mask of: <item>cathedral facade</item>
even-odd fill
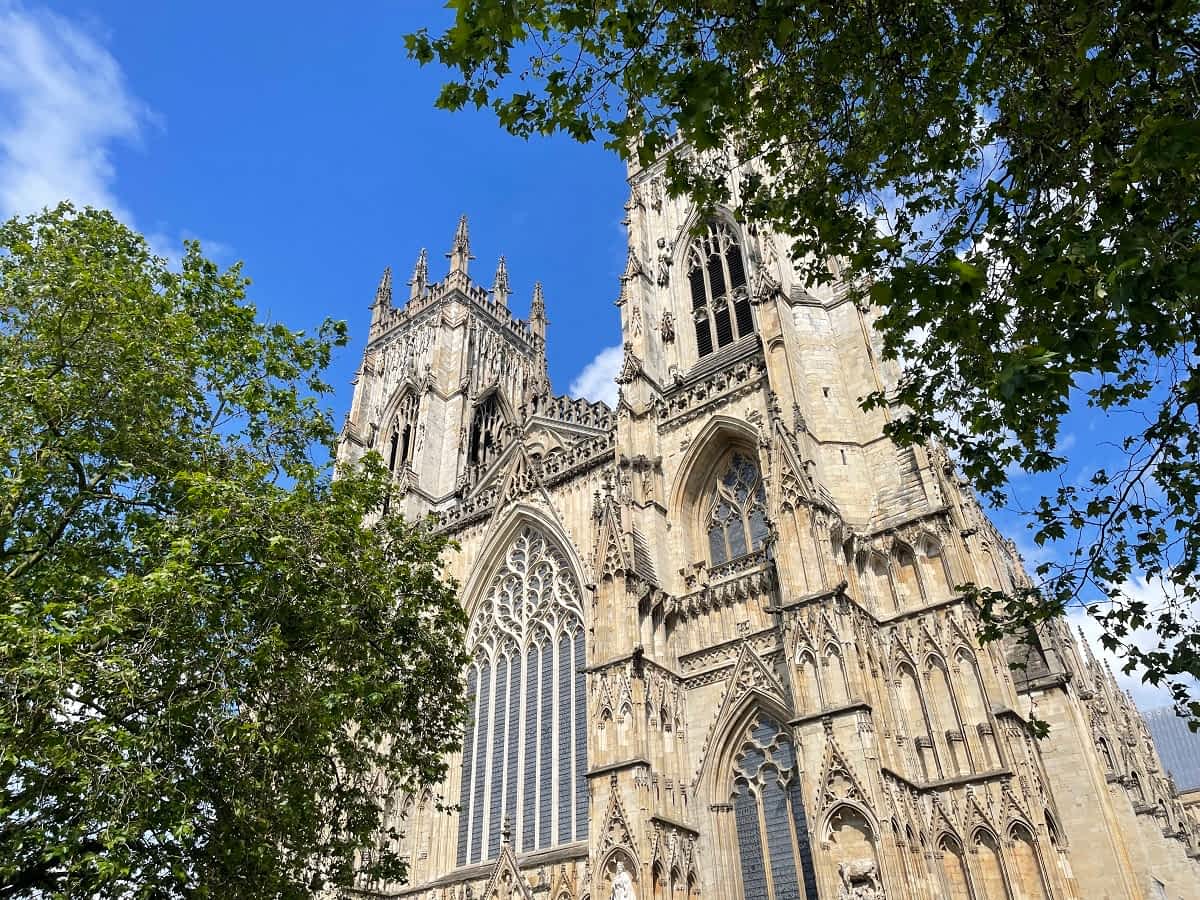
[[[871,317],[837,288],[805,285],[789,262],[787,238],[721,213],[701,221],[683,198],[669,198],[660,165],[630,171],[628,256],[617,299],[624,347],[618,408],[553,394],[547,374],[547,302],[537,285],[527,321],[515,317],[503,258],[488,289],[472,281],[466,218],[453,239],[448,275],[433,283],[423,250],[404,298],[386,271],[372,307],[369,339],[338,455],[347,462],[376,450],[394,472],[388,514],[432,515],[461,548],[449,558],[468,615],[470,724],[443,784],[418,796],[394,796],[388,806],[411,870],[407,885],[361,881],[350,895],[438,900],[933,900],[1200,899],[1200,824],[1178,799],[1137,712],[1104,667],[1079,649],[1064,625],[1053,624],[1024,644],[979,646],[975,614],[953,588],[967,582],[1007,589],[1026,580],[1019,558],[938,449],[897,447],[882,434],[889,411],[862,412],[857,400],[890,381]],[[1051,723],[1050,738],[1036,740],[1027,724],[1033,716]]]

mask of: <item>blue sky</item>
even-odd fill
[[[562,138],[522,141],[505,135],[489,113],[436,111],[432,105],[444,73],[406,60],[402,35],[423,25],[435,28],[447,19],[440,0],[374,0],[349,7],[326,3],[257,4],[211,0],[205,4],[0,0],[0,217],[29,212],[63,199],[111,208],[165,253],[177,253],[184,237],[197,237],[220,263],[243,259],[259,311],[294,328],[311,328],[327,316],[348,320],[353,343],[336,357],[330,379],[338,391],[330,402],[339,418],[350,403],[350,379],[360,358],[373,291],[385,264],[405,283],[420,247],[430,249],[432,277],[440,279],[458,216],[469,215],[476,281],[490,286],[498,255],[507,255],[517,314],[526,314],[534,280],[544,282],[550,321],[550,370],[556,390],[613,400],[612,377],[620,363],[618,314],[613,305],[625,256],[623,164],[598,146],[582,147]],[[1063,477],[1079,479],[1107,458],[1108,425],[1086,410],[1077,410],[1065,422],[1062,450],[1071,457]],[[1031,567],[1043,558],[1012,509],[994,513],[999,525],[1017,541]],[[1017,503],[1029,505],[1056,480],[1015,477]],[[1120,675],[1144,706],[1164,703],[1164,694]],[[1071,618],[1094,638],[1099,630],[1080,612]],[[1153,597],[1155,587],[1133,583],[1128,591]]]
[[[163,251],[177,251],[183,237],[198,237],[218,261],[244,260],[259,310],[294,327],[312,327],[327,315],[349,321],[353,340],[331,371],[339,414],[349,404],[349,382],[360,354],[375,285],[385,265],[392,265],[398,282],[407,282],[419,248],[429,247],[432,277],[440,279],[458,216],[469,215],[476,280],[490,287],[498,255],[507,254],[517,314],[526,314],[534,280],[544,282],[550,325],[552,381],[564,393],[604,348],[619,344],[619,317],[613,304],[624,259],[624,166],[612,153],[560,139],[525,142],[503,134],[489,113],[443,113],[433,107],[442,72],[419,68],[404,57],[403,35],[423,24],[438,25],[448,15],[438,0],[380,0],[348,6],[324,3],[258,4],[212,0],[204,4],[81,2],[24,3],[0,0],[0,216],[29,211],[62,198],[113,208]],[[605,373],[616,366],[611,352],[581,385],[594,395],[607,391]]]

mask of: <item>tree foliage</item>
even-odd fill
[[[437,560],[445,544],[423,527],[392,517],[366,525],[383,498],[387,476],[377,457],[333,480],[327,460],[335,432],[316,399],[329,390],[320,377],[333,349],[345,342],[344,326],[328,322],[315,337],[257,320],[239,265],[222,272],[191,242],[177,273],[108,213],[65,206],[0,226],[0,875],[0,897],[301,897],[349,877],[356,849],[377,842],[385,793],[436,783],[460,733],[463,614]],[[373,872],[401,877],[402,861],[389,852],[374,854]]]
[[[938,438],[950,447],[973,483],[995,502],[1004,500],[1011,472],[1050,473],[1063,467],[1059,426],[1072,404],[1088,404],[1109,422],[1117,463],[1047,495],[1031,513],[1037,543],[1062,543],[1055,562],[1039,565],[1037,587],[1012,596],[969,590],[989,618],[988,636],[1020,633],[1076,603],[1087,603],[1104,625],[1104,641],[1153,683],[1169,683],[1179,703],[1200,716],[1186,678],[1200,676],[1200,637],[1194,617],[1200,549],[1196,512],[1200,484],[1198,227],[1200,7],[1187,0],[974,0],[888,4],[815,0],[451,0],[454,22],[441,34],[408,34],[407,52],[420,63],[439,62],[455,72],[437,101],[442,107],[489,106],[517,136],[565,132],[584,142],[598,138],[644,164],[667,153],[669,186],[702,204],[731,203],[745,219],[769,222],[794,238],[794,257],[814,282],[831,277],[824,260],[839,258],[858,300],[878,305],[886,353],[904,363],[901,383],[864,401],[896,411],[888,432],[903,443]],[[1134,577],[1153,578],[1168,588],[1160,606],[1132,599],[1124,589]],[[1157,634],[1157,647],[1134,644],[1129,637],[1142,628]]]

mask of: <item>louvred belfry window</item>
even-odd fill
[[[511,829],[514,851],[525,852],[586,839],[588,818],[585,671],[585,655],[581,591],[563,553],[538,530],[525,527],[506,554],[469,628],[468,643],[474,656],[466,676],[470,720],[464,736],[459,809],[457,863],[462,866],[498,857],[506,821]]]
[[[766,495],[758,468],[750,459],[735,451],[716,480],[706,523],[711,561],[714,566],[747,554],[762,547],[769,532],[766,516]]]
[[[709,224],[705,233],[690,245],[686,259],[698,353],[703,356],[755,331],[747,287],[742,252],[731,227],[722,221]]]

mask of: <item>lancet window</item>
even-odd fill
[[[493,460],[501,448],[500,430],[504,420],[500,407],[497,393],[493,392],[475,407],[469,436],[468,457],[472,465],[485,466]]]
[[[759,717],[749,729],[743,746],[735,759],[732,775],[732,806],[737,835],[738,858],[744,900],[815,900],[818,896],[795,751],[792,741],[779,724],[766,717]]]
[[[562,552],[537,529],[524,527],[506,554],[471,625],[467,639],[474,658],[467,672],[468,703],[473,714],[465,735],[462,759],[457,859],[459,866],[494,858],[499,854],[504,827],[510,827],[514,849],[521,853],[587,838],[585,659],[581,590]]]
[[[731,226],[723,221],[709,224],[704,234],[690,245],[686,258],[698,352],[701,357],[755,331],[746,281],[742,252]]]
[[[400,404],[393,426],[388,448],[388,466],[390,471],[395,473],[399,467],[409,463],[413,456],[416,431],[417,408],[418,404],[416,395],[410,391],[404,397]]]
[[[747,457],[735,452],[716,480],[705,523],[709,545],[711,561],[714,566],[762,548],[768,533],[765,490],[757,466]]]

